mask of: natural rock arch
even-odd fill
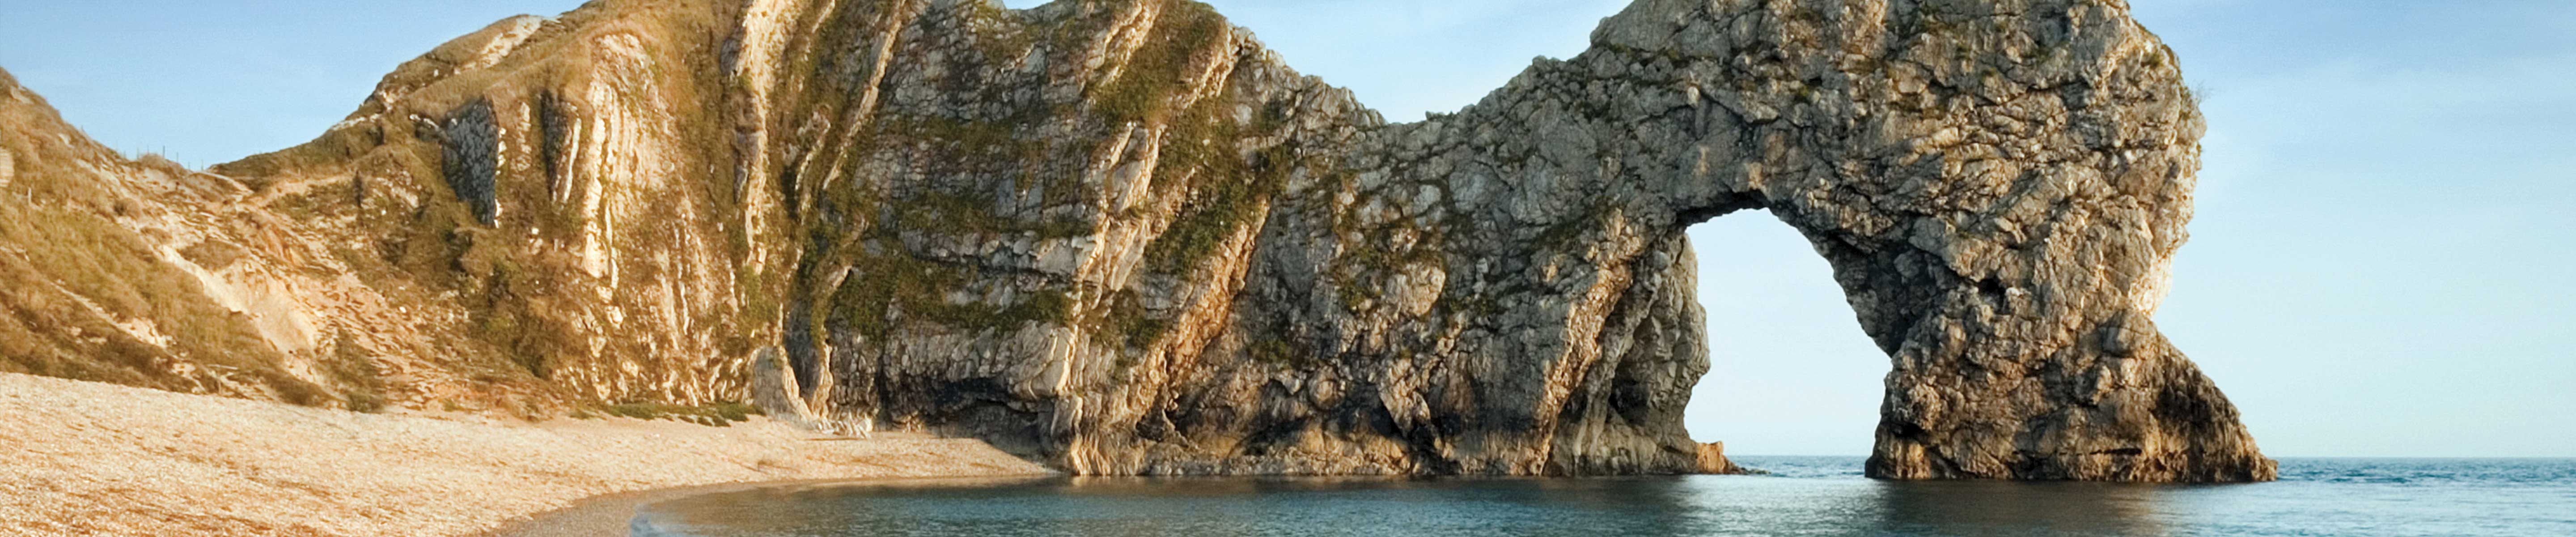
[[[1660,302],[1651,295],[1689,294],[1688,277],[1672,260],[1689,258],[1681,228],[1731,211],[1764,207],[1806,236],[1829,261],[1867,333],[1894,361],[1869,475],[1890,478],[1989,477],[2149,480],[2248,480],[2273,475],[2223,396],[2148,321],[2163,294],[2172,253],[2184,241],[2202,122],[2170,52],[2111,2],[1708,2],[1648,0],[1603,23],[1592,50],[1565,62],[1544,61],[1481,103],[1457,115],[1392,128],[1379,140],[1424,183],[1440,184],[1493,230],[1451,242],[1489,259],[1575,257],[1628,284],[1626,301]],[[1513,230],[1552,227],[1582,225],[1582,240],[1562,249]],[[1636,336],[1639,345],[1696,340],[1696,326]],[[1540,303],[1586,295],[1540,291]]]
[[[1642,0],[1602,24],[1585,54],[1544,61],[1470,109],[1391,125],[1324,82],[1299,75],[1203,5],[1173,0],[1063,0],[1023,11],[980,0],[758,0],[750,2],[599,2],[554,20],[510,19],[404,66],[347,122],[313,144],[216,168],[252,180],[342,174],[374,208],[350,227],[464,250],[412,249],[406,262],[466,267],[473,277],[425,284],[475,301],[426,304],[512,322],[453,348],[515,355],[555,386],[589,399],[705,401],[757,395],[779,414],[977,436],[1037,452],[1076,473],[1418,473],[1583,474],[1699,471],[1722,461],[1685,436],[1681,407],[1707,363],[1685,226],[1733,211],[1764,207],[1806,236],[1832,265],[1864,329],[1894,363],[1869,473],[1875,477],[2250,481],[2274,476],[2226,400],[2150,322],[2173,251],[2183,242],[2202,124],[2172,56],[2114,0]]]

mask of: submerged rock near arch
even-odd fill
[[[372,381],[398,405],[461,399],[538,411],[568,402],[758,400],[772,412],[830,427],[858,423],[981,437],[1084,474],[1620,474],[1724,470],[1724,456],[1686,436],[1680,412],[1708,363],[1686,226],[1742,209],[1766,209],[1806,236],[1832,265],[1864,330],[1893,359],[1870,476],[2228,482],[2274,478],[2231,404],[2151,322],[2189,216],[2202,122],[2173,57],[2115,1],[1641,0],[1603,23],[1582,55],[1537,63],[1476,106],[1410,123],[1389,123],[1325,82],[1300,75],[1204,5],[1174,0],[1063,0],[1023,11],[977,0],[600,1],[558,18],[509,18],[402,66],[346,121],[312,143],[195,173],[152,169],[93,154],[76,167],[39,157],[42,126],[11,122],[16,180],[95,174],[161,189],[21,204],[120,225],[148,253],[231,245],[231,256],[131,255],[131,262],[177,266],[229,311],[257,313],[225,334],[267,344],[245,362],[278,362],[263,386],[200,372],[185,340],[135,338],[127,382],[259,397],[318,390],[331,405]],[[372,375],[322,374],[353,360]],[[176,315],[139,309],[108,321]]]

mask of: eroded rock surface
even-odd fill
[[[1025,11],[974,0],[754,0],[747,2],[599,2],[554,19],[511,18],[403,66],[351,118],[314,143],[213,169],[261,196],[336,196],[287,224],[335,245],[335,266],[398,301],[423,331],[452,334],[450,368],[492,368],[568,401],[752,400],[805,420],[976,435],[1087,474],[1395,473],[1548,474],[1667,473],[1730,469],[1718,449],[1689,440],[1680,413],[1708,361],[1685,226],[1739,210],[1764,208],[1807,236],[1833,265],[1863,328],[1893,359],[1871,476],[2227,482],[2274,477],[2229,403],[2150,321],[2189,216],[2202,122],[2172,56],[2115,1],[1643,0],[1604,22],[1583,55],[1540,62],[1474,107],[1391,125],[1338,89],[1299,74],[1201,4],[1164,0],[1063,0]]]

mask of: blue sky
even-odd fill
[[[2559,0],[2402,1],[2131,0],[2136,15],[2177,49],[2191,83],[2205,89],[2211,126],[2192,241],[2179,256],[2174,290],[2157,321],[2235,400],[2266,451],[2277,456],[2576,456],[2576,252],[2576,81],[2576,3]],[[301,143],[348,113],[392,65],[509,14],[553,14],[578,5],[570,0],[195,1],[61,2],[0,1],[0,62],[102,142],[129,152],[159,151],[196,166]],[[1696,226],[1715,365],[1691,405],[1692,432],[1753,454],[1859,454],[1867,452],[1887,362],[1860,332],[1823,262],[1788,228],[1756,212]],[[1580,52],[1593,25],[1626,3],[1607,0],[1243,0],[1211,2],[1307,72],[1348,87],[1396,121],[1470,104],[1538,57]]]

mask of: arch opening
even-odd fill
[[[1702,307],[1710,369],[1698,379],[1684,413],[1685,427],[1696,442],[1725,442],[1730,455],[1807,455],[1860,456],[1870,454],[1889,361],[1862,330],[1828,263],[1801,234],[1763,209],[1751,209],[1703,221],[1685,229],[1697,259],[1696,301]]]

